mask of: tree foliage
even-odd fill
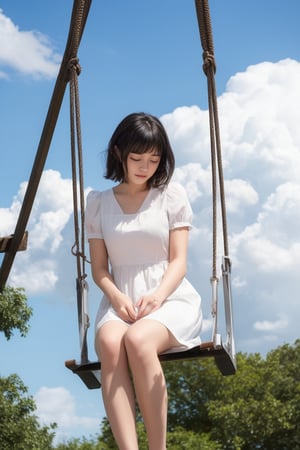
[[[238,354],[237,360],[238,368],[236,375],[224,378],[218,371],[213,361],[209,359],[189,361],[179,363],[167,363],[164,368],[169,387],[169,402],[170,406],[169,427],[171,431],[180,425],[185,429],[199,434],[207,433],[212,441],[220,444],[222,449],[235,449],[252,450],[260,448],[274,450],[286,450],[299,448],[300,436],[299,422],[300,408],[300,376],[299,372],[300,358],[300,340],[297,340],[293,346],[286,344],[270,352],[264,360],[260,354]]]
[[[0,377],[0,446],[1,450],[37,450],[48,450],[52,448],[52,442],[54,435],[53,430],[55,427],[54,423],[51,427],[41,427],[33,413],[36,407],[32,398],[27,396],[27,389],[17,375],[11,375],[6,378]]]
[[[55,423],[49,427],[41,427],[34,413],[36,406],[33,399],[27,395],[27,389],[16,373],[5,378],[0,376],[0,446],[1,450],[48,450],[52,448],[52,443],[54,436]],[[32,310],[27,304],[27,299],[22,288],[5,287],[0,293],[0,329],[8,340],[12,337],[14,329],[18,329],[23,337],[26,335],[29,329],[29,320],[32,314]]]
[[[300,449],[300,429],[299,425],[300,415],[300,339],[292,345],[286,344],[272,351],[264,358],[259,354],[237,354],[238,371],[234,376],[223,377],[218,370],[213,359],[199,359],[191,361],[169,362],[163,364],[169,391],[169,413],[167,446],[168,450],[200,449],[207,450],[295,450]],[[92,448],[104,450],[117,450],[106,418],[102,424],[102,432]],[[139,446],[140,450],[147,450],[147,441],[143,425],[140,421],[138,425]],[[86,447],[77,447],[82,450]]]
[[[29,329],[29,320],[32,314],[32,309],[28,306],[26,297],[23,288],[14,288],[7,286],[0,293],[0,331],[3,332],[7,340],[9,340],[13,334],[13,329],[18,329],[23,337],[26,336]]]

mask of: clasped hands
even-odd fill
[[[162,303],[154,294],[150,294],[142,296],[135,304],[132,302],[131,298],[124,294],[120,300],[118,301],[118,305],[114,306],[120,318],[127,322],[133,323],[145,316],[156,310],[160,307]]]

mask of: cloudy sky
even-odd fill
[[[300,81],[299,25],[300,6],[298,0],[290,0],[287,6],[278,0],[229,0],[225,2],[210,0],[217,66],[217,83],[229,232],[236,346],[238,351],[263,354],[284,343],[293,343],[299,336],[298,320],[300,309],[298,286],[300,256],[300,132],[299,121]],[[80,89],[86,189],[106,189],[110,185],[102,179],[104,155],[107,142],[117,123],[128,113],[143,110],[159,116],[167,129],[176,155],[177,167],[174,177],[186,187],[194,212],[194,228],[191,234],[188,277],[202,295],[206,326],[210,319],[211,227],[210,166],[206,82],[202,69],[202,52],[193,0],[154,0],[150,2],[97,0],[92,5],[79,52],[81,66]],[[29,236],[28,250],[17,255],[9,280],[10,285],[24,287],[34,312],[28,337],[22,340],[17,333],[8,343],[1,337],[1,377],[17,371],[37,402],[39,419],[44,423],[58,422],[58,439],[97,433],[104,413],[99,391],[88,391],[78,378],[64,368],[64,360],[79,357],[79,340],[77,330],[75,283],[76,265],[70,250],[74,240],[72,205],[68,98],[67,91],[28,226]],[[0,4],[0,111],[1,147],[0,236],[13,233],[41,133],[67,37],[73,1],[39,2],[32,0],[25,3],[2,0]],[[100,296],[90,278],[90,310],[92,323]],[[91,359],[95,359],[92,328],[89,335]]]

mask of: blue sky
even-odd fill
[[[229,0],[225,2],[210,0],[217,67],[216,79],[218,94],[227,199],[229,238],[233,268],[233,290],[236,345],[238,351],[264,353],[286,342],[293,343],[299,336],[299,296],[300,146],[299,117],[300,83],[299,25],[300,7],[298,0],[291,0],[285,3],[278,0]],[[103,180],[103,152],[116,124],[128,113],[143,110],[159,116],[167,128],[177,159],[176,179],[185,185],[195,214],[194,227],[191,236],[188,277],[202,295],[205,314],[205,330],[209,328],[210,274],[211,255],[210,236],[210,187],[206,80],[202,70],[202,52],[193,0],[111,1],[93,1],[79,52],[82,73],[79,77],[86,189],[105,189],[110,185]],[[75,283],[76,265],[69,249],[73,243],[68,95],[67,90],[28,227],[30,236],[28,250],[17,255],[9,284],[25,287],[34,312],[28,337],[23,339],[17,334],[8,342],[1,338],[1,376],[17,372],[37,401],[39,418],[45,423],[58,421],[58,439],[91,434],[99,431],[99,424],[104,413],[99,391],[88,391],[79,379],[64,368],[64,360],[79,357],[79,341],[77,330]],[[13,2],[2,0],[0,4],[0,124],[1,148],[0,235],[12,234],[35,155],[54,85],[59,63],[65,47],[72,6],[71,0]],[[100,296],[90,279],[90,310],[92,323]],[[92,326],[89,337],[90,357],[94,359]]]

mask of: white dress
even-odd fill
[[[92,191],[88,194],[85,219],[88,239],[93,238],[104,239],[108,254],[113,278],[117,287],[131,298],[134,303],[138,301],[141,296],[154,291],[160,282],[168,265],[169,239],[169,230],[184,226],[191,227],[192,211],[184,189],[180,184],[171,182],[165,189],[151,188],[139,210],[133,214],[124,214],[116,198],[112,189],[101,192]],[[202,322],[201,297],[185,277],[178,287],[163,303],[160,308],[139,320],[154,319],[165,325],[172,333],[181,345],[168,351],[180,351],[200,344],[200,334]],[[96,332],[106,322],[112,320],[122,320],[113,308],[107,298],[103,295],[96,318]]]

